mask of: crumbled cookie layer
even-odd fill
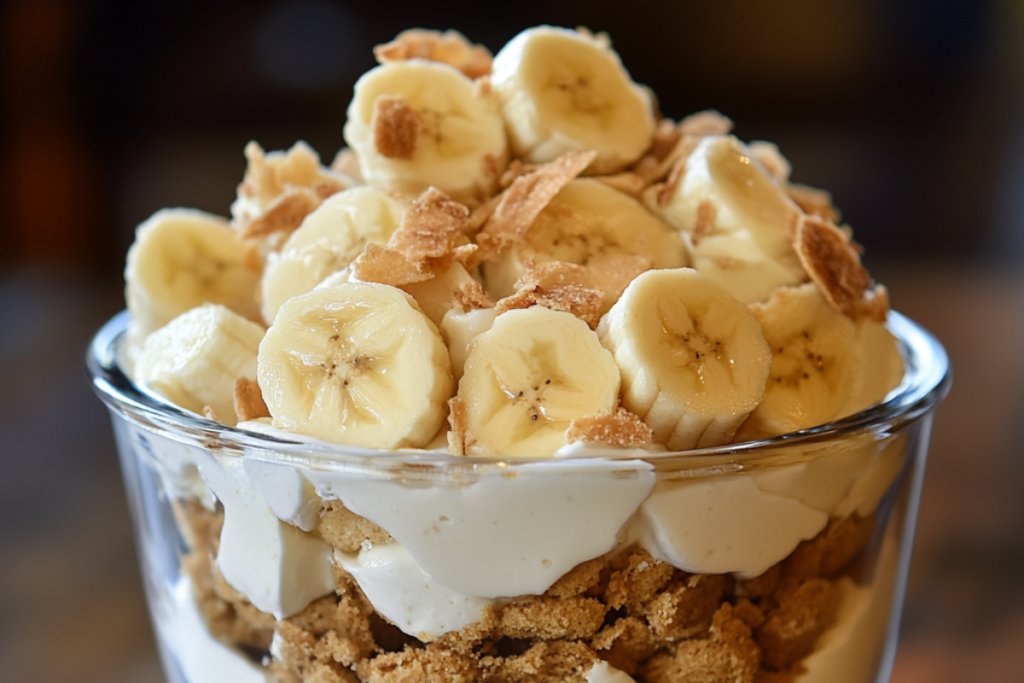
[[[483,620],[427,643],[404,633],[376,611],[349,574],[336,568],[336,592],[313,602],[300,613],[281,621],[256,609],[218,574],[215,561],[224,514],[206,509],[197,500],[177,504],[177,513],[192,551],[182,562],[194,583],[200,608],[215,636],[264,664],[284,683],[582,683],[591,667],[601,659],[644,683],[699,681],[709,683],[778,683],[795,680],[802,660],[834,621],[840,603],[836,579],[857,566],[857,560],[875,532],[874,518],[834,520],[817,537],[801,544],[790,556],[753,580],[736,580],[730,575],[691,575],[656,559],[636,545],[580,564],[540,595],[523,596],[485,611]],[[348,553],[393,540],[385,530],[345,508],[339,501],[327,501],[322,506],[319,533],[330,545]]]

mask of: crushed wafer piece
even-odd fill
[[[819,217],[834,224],[838,223],[841,218],[840,211],[834,206],[831,193],[827,191],[805,185],[788,183],[785,188],[787,194],[800,208],[804,213]]]
[[[511,310],[542,306],[552,310],[569,312],[583,320],[594,330],[600,319],[604,292],[593,285],[586,268],[572,263],[554,261],[538,264],[527,262],[525,272],[516,283],[517,292],[496,302],[498,314]]]
[[[785,578],[833,578],[863,551],[872,537],[875,527],[875,516],[863,518],[855,514],[843,520],[831,519],[825,530],[809,541],[804,541],[781,564]]]
[[[791,166],[789,162],[781,153],[777,145],[766,141],[751,141],[747,146],[751,156],[761,164],[777,182],[786,183],[791,173]]]
[[[607,607],[596,599],[584,597],[553,598],[541,596],[536,596],[511,602],[502,609],[498,630],[499,634],[513,639],[526,638],[545,640],[555,640],[567,638],[577,639],[591,637],[601,628]]]
[[[454,396],[448,403],[449,407],[449,415],[448,420],[452,430],[448,433],[449,449],[449,455],[467,455],[467,449],[473,445],[475,441],[468,429],[469,420],[468,407],[463,400]]]
[[[734,126],[733,121],[716,110],[706,110],[689,115],[680,121],[677,127],[682,134],[701,137],[723,135],[729,134]]]
[[[858,254],[841,231],[829,223],[812,216],[800,216],[794,238],[794,247],[804,268],[829,303],[839,311],[852,318],[857,318],[864,314],[868,298],[868,291],[872,284],[870,277],[862,265]]]
[[[479,671],[475,657],[443,649],[406,649],[399,652],[385,653],[370,660],[358,663],[356,670],[359,678],[366,683],[472,683],[479,681]]]
[[[566,153],[549,163],[541,165],[531,172],[516,178],[502,195],[491,217],[477,237],[478,243],[485,254],[497,254],[510,244],[522,240],[538,215],[562,187],[585,170],[598,154],[594,151],[582,152],[573,151]]]
[[[760,649],[751,637],[751,629],[735,616],[731,605],[725,602],[715,614],[709,638],[680,641],[674,652],[655,655],[641,670],[646,683],[678,683],[682,681],[698,681],[702,683],[753,683],[759,669],[761,656]]]
[[[586,416],[572,420],[566,432],[566,439],[569,444],[580,441],[587,443],[597,443],[619,447],[642,446],[650,443],[654,432],[634,414],[621,406],[613,412]]]
[[[267,206],[262,215],[239,228],[239,235],[246,239],[265,236],[277,232],[289,234],[299,228],[306,216],[320,205],[322,198],[311,188],[289,186]]]
[[[737,593],[746,596],[753,598],[761,598],[769,596],[776,590],[782,577],[783,571],[783,564],[780,562],[771,567],[759,576],[751,579],[739,581],[737,585]]]
[[[368,543],[372,545],[388,543],[393,540],[389,533],[371,521],[347,509],[340,500],[327,500],[321,505],[319,530],[320,534],[328,544],[346,553],[356,553]]]
[[[597,660],[595,653],[588,647],[580,643],[556,641],[537,643],[520,655],[501,658],[483,658],[480,663],[486,672],[485,680],[489,683],[583,683],[587,673]]]
[[[725,575],[692,575],[683,580],[676,581],[647,604],[646,609],[647,619],[653,633],[660,639],[673,641],[703,634],[708,631],[725,593],[732,588],[732,578]]]
[[[746,598],[741,598],[734,604],[734,613],[736,617],[742,621],[753,630],[761,626],[765,620],[765,616],[761,609]]]
[[[600,586],[607,563],[604,557],[599,557],[579,564],[575,567],[558,579],[543,595],[556,598],[572,597],[580,595],[592,595]]]
[[[271,416],[268,408],[262,396],[261,390],[256,380],[242,377],[237,380],[234,393],[234,408],[239,422],[248,421]]]
[[[774,594],[778,606],[767,613],[765,622],[756,630],[756,641],[762,647],[765,667],[784,671],[812,650],[818,638],[834,621],[839,605],[839,592],[831,582],[823,579],[807,579],[787,582]]]
[[[455,308],[463,312],[474,310],[494,307],[495,303],[485,292],[482,285],[475,282],[463,286],[453,292],[453,296]]]
[[[330,168],[336,172],[349,177],[355,181],[360,182],[364,182],[362,176],[358,158],[354,151],[346,147],[339,150],[331,164]]]
[[[411,262],[396,250],[374,243],[367,243],[360,254],[351,264],[352,273],[358,281],[380,283],[397,287],[431,279],[435,275],[428,264]],[[424,265],[428,269],[421,269]]]
[[[696,221],[690,236],[693,246],[697,246],[714,228],[717,215],[717,211],[713,203],[707,200],[702,200],[698,205]]]
[[[374,102],[370,126],[374,136],[374,147],[379,154],[390,159],[412,159],[415,155],[420,136],[426,126],[423,116],[400,95],[380,95]]]
[[[630,615],[639,616],[644,615],[644,605],[663,587],[667,584],[677,570],[672,565],[655,559],[645,550],[637,546],[614,557],[611,564],[613,570],[604,597],[606,603],[613,609],[624,607]]]
[[[525,163],[519,159],[512,159],[511,161],[499,178],[499,186],[503,189],[507,188],[515,179],[533,172],[538,168],[538,164]]]
[[[481,45],[473,44],[459,32],[452,30],[443,32],[420,29],[412,29],[401,32],[393,41],[374,47],[374,54],[379,63],[416,59],[445,63],[458,69],[471,79],[475,79],[491,74],[492,57],[489,51]]]
[[[212,406],[208,405],[203,405],[203,416],[212,421],[219,422],[225,424],[220,418]]]
[[[658,645],[646,623],[641,619],[632,616],[622,618],[601,630],[590,642],[591,647],[598,651],[598,656],[616,668],[630,675],[634,675],[638,670],[640,662],[646,660],[658,649]]]
[[[474,237],[490,219],[497,205],[501,199],[501,194],[496,194],[488,199],[478,206],[473,209],[468,219],[463,225],[463,230],[466,235],[470,237]]]
[[[399,226],[391,236],[387,246],[403,255],[409,262],[417,262],[432,258],[441,258],[449,255],[458,246],[467,244],[468,240],[462,229],[470,213],[464,205],[453,200],[445,193],[431,186],[417,198],[404,212]]]

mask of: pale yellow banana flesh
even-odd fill
[[[652,270],[636,277],[597,328],[603,345],[611,350],[623,376],[622,405],[642,418],[654,433],[654,440],[673,451],[728,443],[740,424],[761,400],[772,355],[757,322],[745,306],[720,286],[689,268],[668,270]]]
[[[331,287],[320,288],[286,301],[259,348],[258,378],[275,427],[337,443],[379,449],[423,447],[435,435],[444,421],[453,386],[447,350],[436,328],[404,291],[386,285],[366,283],[346,283]]]
[[[602,348],[595,333],[582,321],[568,313],[535,307],[503,313],[495,319],[489,331],[479,335],[471,345],[459,387],[459,397],[467,404],[471,442],[470,453],[531,457],[549,456],[566,443],[565,432],[572,419],[612,410],[616,406],[620,380],[618,371],[610,354]]]

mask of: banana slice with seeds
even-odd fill
[[[743,428],[745,439],[779,435],[824,424],[845,416],[864,385],[864,349],[858,341],[857,329],[853,321],[828,304],[812,282],[799,287],[779,289],[766,303],[751,305],[750,309],[761,325],[772,352],[771,368],[764,397]]]
[[[420,448],[431,440],[445,420],[446,404],[454,389],[447,350],[437,330],[408,294],[388,285],[352,282],[316,290],[290,299],[283,306],[259,348],[258,379],[275,427],[333,442],[375,449]]]
[[[386,190],[407,194],[418,194],[432,185],[461,201],[481,200],[493,193],[508,160],[507,141],[496,97],[488,88],[476,85],[460,71],[446,64],[413,59],[386,63],[364,74],[357,83],[344,130],[345,140],[358,156],[362,176],[368,183]]]
[[[524,31],[511,40],[494,58],[491,81],[502,102],[502,112],[508,129],[514,156],[532,163],[548,162],[570,150],[594,150],[599,153],[589,170],[595,174],[615,173],[635,161],[650,147],[655,127],[652,99],[649,91],[634,83],[605,37],[596,37],[584,32],[542,25]]]
[[[739,426],[762,399],[772,355],[758,323],[745,306],[717,284],[692,269],[650,270],[635,279],[600,323],[598,331],[602,344],[612,352],[623,376],[622,405],[640,417],[653,431],[654,441],[676,451],[728,443]]]
[[[621,377],[611,355],[601,346],[596,335],[585,323],[569,313],[535,307],[523,310],[514,310],[497,316],[489,331],[481,334],[472,342],[457,395],[467,408],[467,429],[473,444],[466,453],[516,456],[549,456],[567,443],[566,432],[572,420],[585,416],[615,410]]]

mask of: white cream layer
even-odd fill
[[[481,619],[485,608],[495,601],[482,598],[467,597],[440,584],[423,571],[400,544],[393,542],[364,549],[354,555],[335,550],[335,561],[353,577],[376,611],[386,617],[404,632],[422,640],[433,640],[451,631],[456,631]]]
[[[586,675],[585,683],[635,683],[634,679],[624,672],[614,667],[603,661],[599,661],[593,665]]]
[[[159,610],[155,610],[154,619],[159,636],[166,650],[176,661],[189,683],[272,683],[277,680],[266,670],[252,663],[239,652],[219,641],[211,634],[194,598],[191,580],[184,576],[174,587],[168,604],[161,604]]]

